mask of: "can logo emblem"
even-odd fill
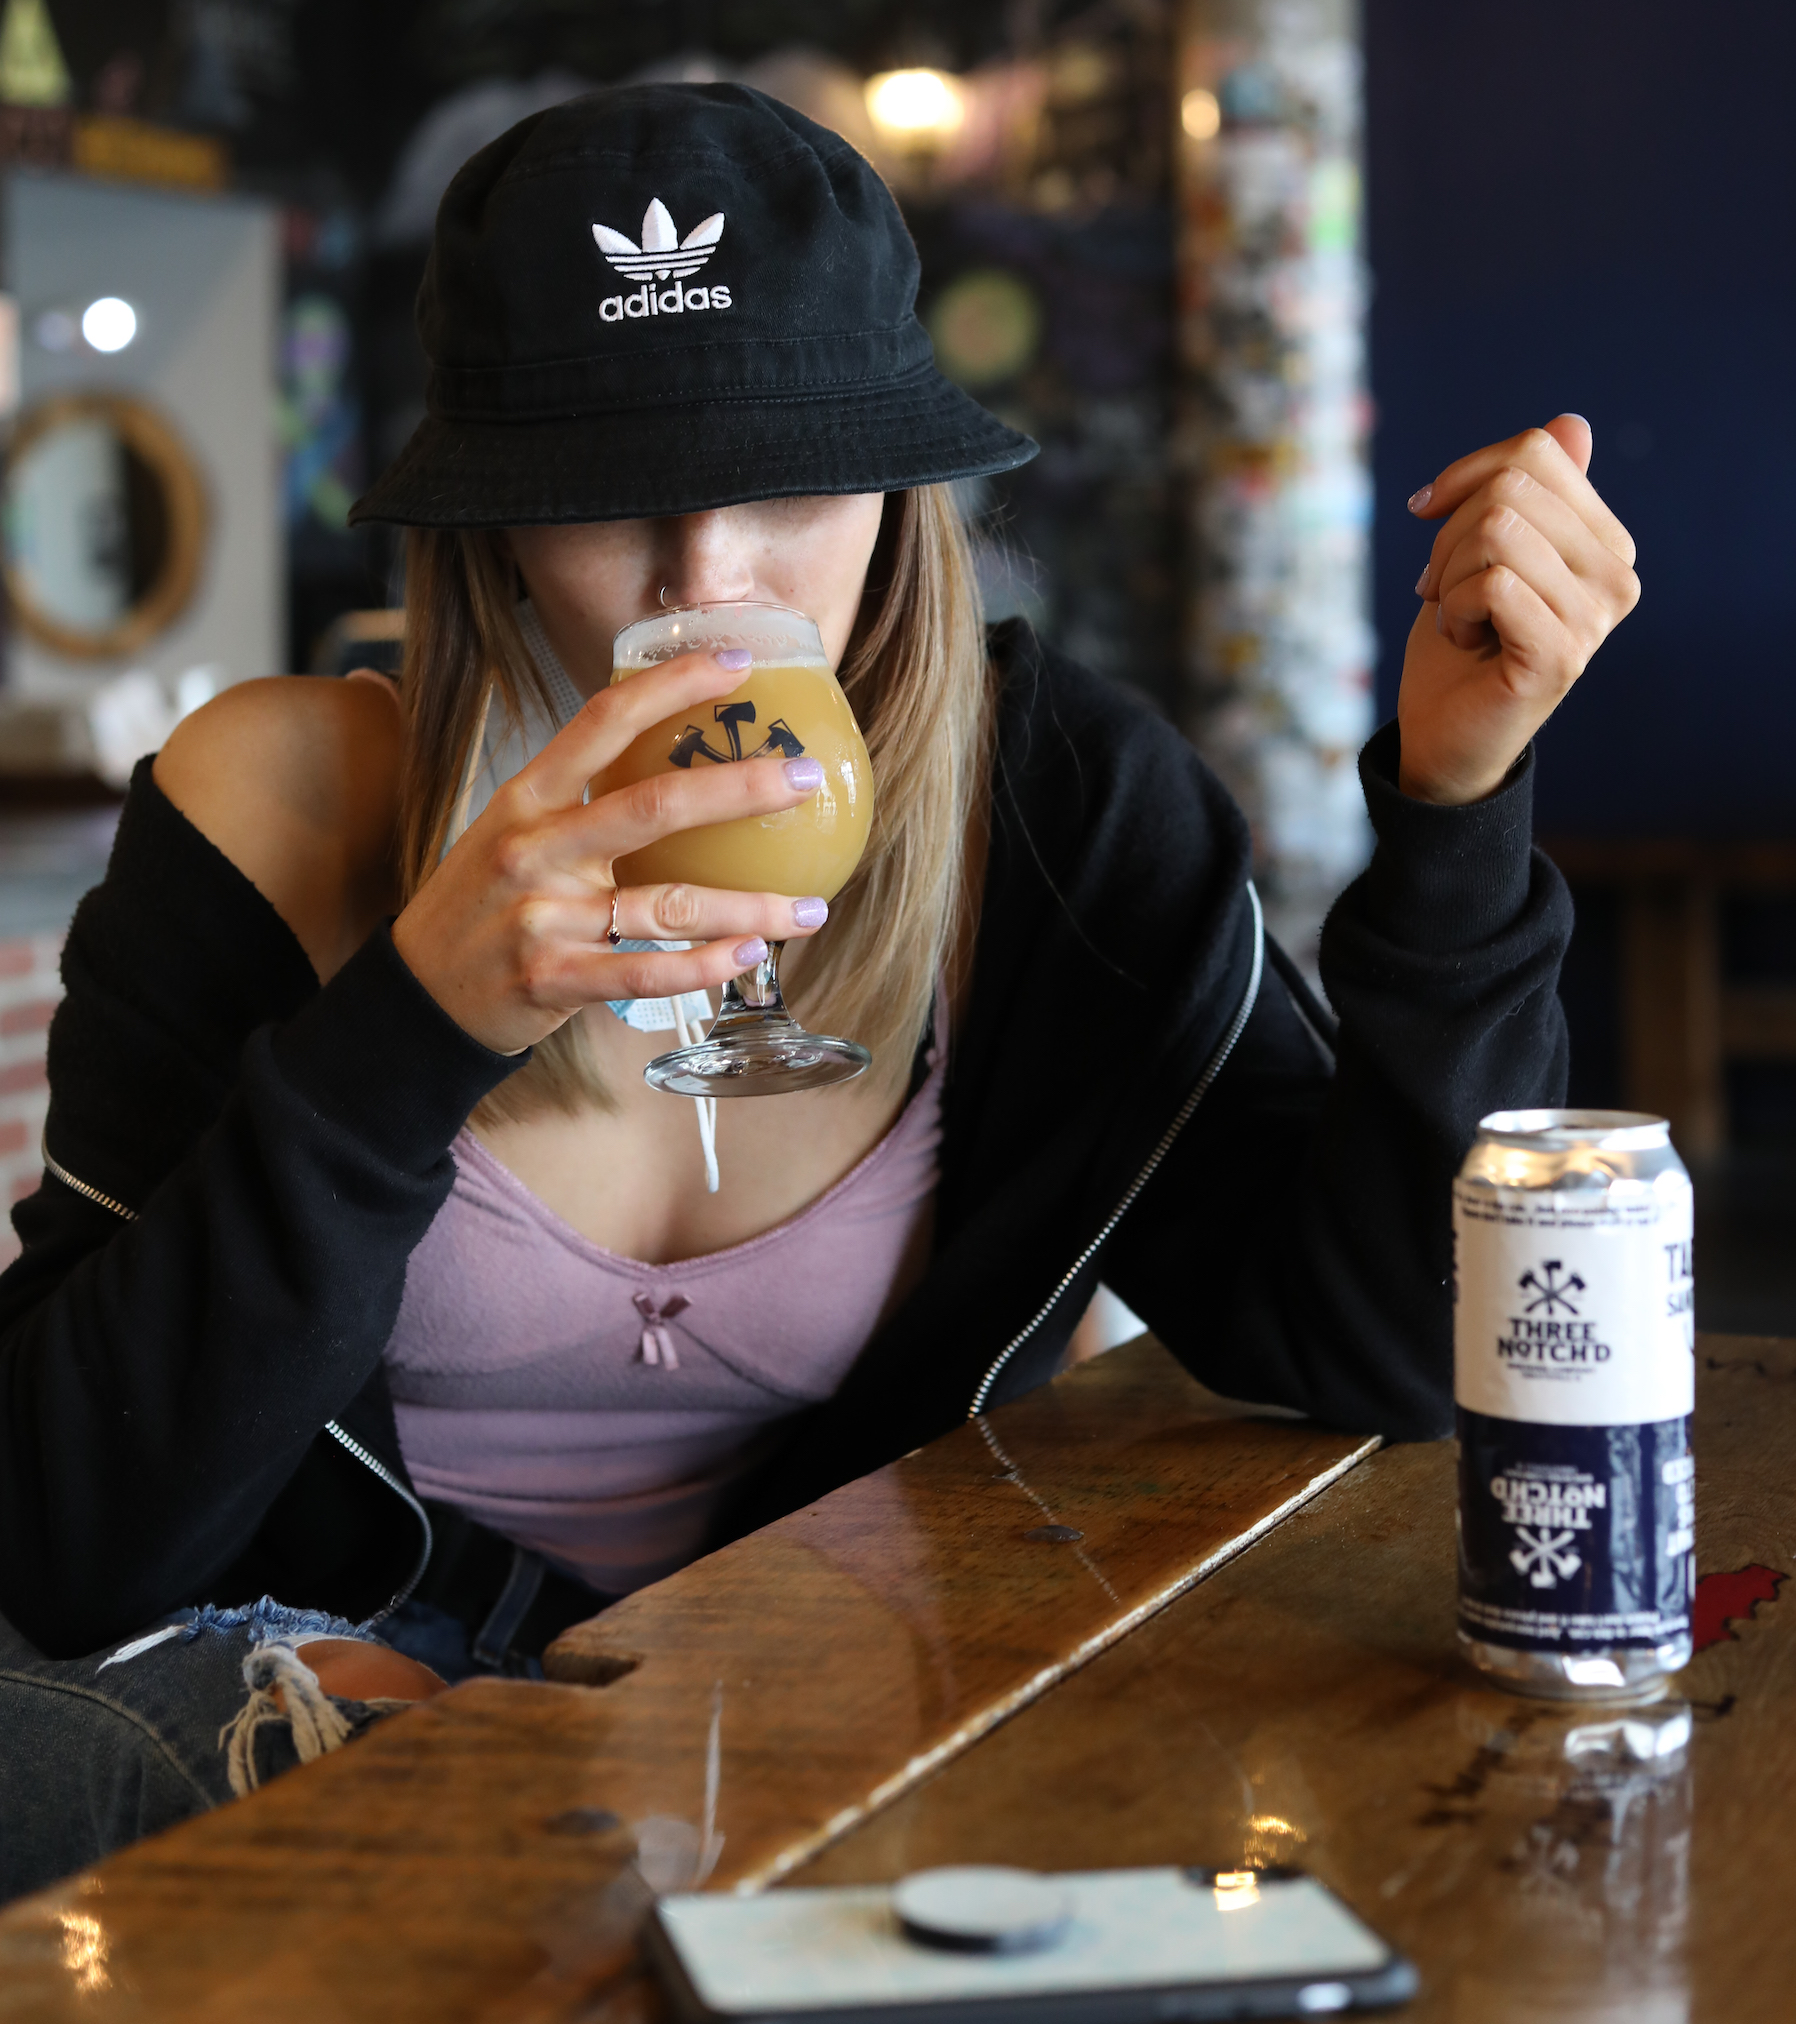
[[[1549,1590],[1577,1574],[1585,1563],[1578,1548],[1581,1534],[1587,1543],[1594,1530],[1592,1514],[1607,1511],[1607,1486],[1585,1471],[1561,1465],[1522,1464],[1492,1477],[1488,1489],[1500,1509],[1501,1522],[1512,1530],[1514,1542],[1506,1555],[1512,1568],[1536,1590]]]
[[[1567,1273],[1561,1260],[1546,1260],[1539,1269],[1541,1277],[1533,1269],[1520,1276],[1519,1285],[1523,1294],[1532,1293],[1534,1297],[1524,1302],[1524,1312],[1530,1314],[1543,1310],[1546,1317],[1559,1313],[1575,1318],[1579,1310],[1569,1296],[1571,1292],[1584,1293],[1587,1283],[1575,1271]]]
[[[1510,1551],[1509,1558],[1517,1573],[1527,1577],[1532,1588],[1554,1588],[1557,1580],[1570,1579],[1583,1563],[1573,1547],[1573,1534],[1570,1530],[1554,1533],[1544,1526],[1537,1533],[1521,1526],[1517,1531],[1518,1545]]]

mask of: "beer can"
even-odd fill
[[[1499,1683],[1523,1692],[1565,1700],[1651,1698],[1690,1657],[1694,1562],[1692,1187],[1663,1120],[1636,1113],[1546,1109],[1492,1114],[1484,1119],[1454,1187],[1455,1388],[1459,1442],[1459,1637],[1473,1663]]]

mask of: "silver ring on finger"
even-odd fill
[[[610,921],[606,933],[607,940],[614,948],[620,945],[623,938],[617,925],[618,906],[620,895],[618,891],[614,889],[611,907]]]

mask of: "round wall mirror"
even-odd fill
[[[206,495],[195,463],[170,425],[140,400],[87,393],[50,398],[27,411],[17,426],[6,472],[6,578],[14,619],[29,636],[56,653],[77,658],[111,658],[132,652],[164,630],[188,605],[198,582],[206,541]]]

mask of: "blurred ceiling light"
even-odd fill
[[[966,108],[962,88],[954,78],[933,69],[904,69],[878,74],[868,79],[865,90],[868,113],[882,136],[911,145],[941,145],[958,132],[965,120]]]
[[[137,316],[131,305],[120,297],[107,296],[96,299],[88,305],[81,318],[81,334],[91,348],[102,353],[115,353],[124,349],[133,341],[137,331]]]
[[[1195,88],[1185,93],[1181,102],[1181,123],[1186,134],[1196,140],[1207,140],[1215,137],[1221,127],[1221,109],[1218,97],[1207,89]]]

